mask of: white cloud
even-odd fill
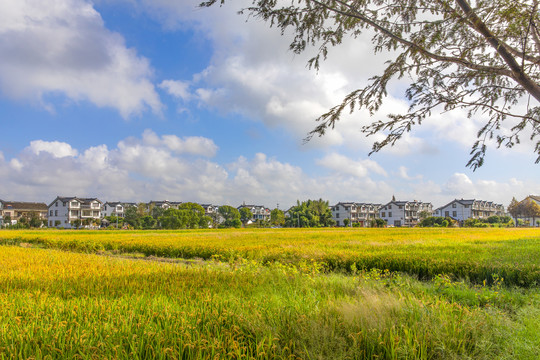
[[[77,156],[78,153],[77,150],[72,148],[69,144],[62,142],[54,141],[50,142],[41,140],[36,140],[31,142],[28,148],[30,151],[36,155],[38,155],[42,152],[48,153],[57,158],[66,157],[72,157]]]
[[[367,177],[370,172],[385,176],[387,176],[386,171],[376,162],[370,159],[358,160],[360,161],[353,160],[343,155],[336,153],[332,153],[318,160],[317,164],[331,170],[336,174],[345,175],[361,178]]]
[[[167,91],[171,95],[182,100],[187,101],[191,99],[191,95],[189,89],[190,83],[186,81],[174,80],[163,80],[159,85],[159,87]]]
[[[152,73],[148,60],[137,55],[134,49],[127,48],[121,35],[107,30],[101,17],[87,0],[53,0],[45,2],[36,0],[21,0],[0,2],[0,89],[7,97],[38,100],[49,110],[53,106],[47,103],[46,97],[50,94],[61,94],[74,101],[88,101],[100,107],[109,107],[117,109],[124,118],[137,114],[149,108],[158,114],[161,110],[162,105],[151,81]]]
[[[420,175],[412,176],[408,174],[408,170],[407,167],[403,166],[400,166],[398,172],[398,176],[401,178],[405,180],[417,180],[422,179],[422,175]]]
[[[441,185],[419,175],[409,176],[407,168],[401,167],[398,172],[409,179],[390,177],[380,164],[370,159],[352,159],[338,153],[332,153],[315,162],[320,167],[314,173],[321,173],[321,168],[331,173],[324,175],[310,175],[300,167],[260,153],[249,156],[241,156],[228,165],[209,160],[208,156],[216,153],[217,149],[211,139],[199,137],[180,138],[174,135],[159,135],[148,129],[140,136],[123,139],[114,147],[110,148],[105,145],[98,145],[76,151],[67,143],[37,140],[15,157],[7,159],[0,152],[0,173],[3,185],[0,189],[0,198],[7,199],[48,202],[57,195],[95,196],[105,200],[144,201],[159,199],[237,205],[243,202],[256,203],[272,207],[279,203],[282,209],[300,200],[323,198],[333,204],[340,201],[352,201],[386,203],[394,193],[398,199],[409,200],[414,199],[431,202],[437,207],[455,198],[470,197],[507,204],[513,195],[520,199],[529,194],[540,194],[540,187],[536,181],[511,178],[504,182],[481,178],[474,180],[464,173],[454,173]]]

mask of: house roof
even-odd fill
[[[103,202],[96,198],[83,198],[74,196],[72,197],[66,197],[58,196],[47,206],[50,207],[57,201],[68,202],[74,200],[76,200],[84,204],[87,204],[91,202],[96,201],[100,203],[101,204],[103,204]]]
[[[48,209],[47,205],[45,203],[27,202],[6,201],[2,201],[4,208],[5,209],[12,210],[10,209],[16,210],[37,211],[47,211]]]

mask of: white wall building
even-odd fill
[[[101,211],[103,203],[96,198],[61,197],[59,195],[48,207],[48,227],[55,227],[72,228],[75,221],[80,220],[82,224],[86,220],[101,220]]]
[[[349,219],[349,226],[352,226],[357,223],[362,227],[368,227],[371,221],[378,218],[381,204],[346,202],[340,202],[331,208],[333,221],[334,220],[337,226],[344,226],[344,220]]]
[[[260,220],[264,221],[268,221],[270,220],[271,210],[261,205],[248,205],[244,204],[236,208],[239,210],[243,208],[249,208],[252,214],[252,221],[256,221]]]
[[[105,202],[107,203],[103,204],[102,209],[101,216],[104,217],[112,216],[125,217],[125,212],[129,206],[136,206],[136,204],[134,203],[116,202]]]
[[[433,215],[437,217],[449,217],[455,220],[462,222],[470,218],[479,219],[487,218],[494,215],[501,216],[505,215],[505,210],[503,205],[494,203],[490,201],[486,201],[473,199],[455,199],[449,203],[435,210]]]
[[[422,211],[426,211],[431,217],[432,211],[432,204],[414,200],[415,201],[400,201],[392,200],[392,201],[383,206],[379,210],[379,215],[381,219],[385,220],[388,226],[394,226],[399,227],[403,226],[410,227],[415,226],[419,221],[419,215]]]

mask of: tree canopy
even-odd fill
[[[292,207],[288,210],[289,216],[286,221],[286,225],[289,227],[325,227],[334,226],[335,222],[332,218],[332,214],[328,202],[321,199],[317,200],[308,200],[303,202],[297,201],[297,205]]]
[[[374,32],[371,41],[375,53],[387,51],[395,55],[382,74],[375,74],[367,85],[348,94],[343,101],[318,118],[319,124],[307,136],[306,141],[316,135],[323,136],[328,129],[333,128],[345,112],[367,109],[372,116],[378,111],[388,91],[388,84],[393,79],[410,79],[405,95],[410,105],[407,113],[389,114],[387,119],[374,121],[361,129],[366,135],[385,134],[384,140],[374,143],[370,154],[395,143],[415,126],[419,125],[434,112],[445,112],[461,109],[465,110],[469,118],[480,116],[486,121],[477,134],[478,139],[473,145],[468,165],[475,169],[483,164],[488,141],[493,138],[499,146],[512,147],[521,141],[519,135],[525,134],[532,140],[537,163],[540,162],[540,106],[540,14],[538,7],[539,0],[294,0],[287,1],[267,0],[251,0],[251,6],[240,11],[252,17],[264,20],[284,32],[291,30],[295,33],[289,48],[296,53],[302,53],[309,45],[318,48],[316,55],[309,60],[309,66],[318,69],[332,47],[340,45],[347,36],[355,38],[368,29]],[[200,4],[204,8],[227,0],[209,0]]]

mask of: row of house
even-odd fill
[[[358,226],[368,226],[373,219],[378,218],[383,219],[387,225],[399,227],[403,226],[410,227],[417,225],[421,218],[426,216],[445,217],[449,217],[457,221],[462,222],[470,218],[479,219],[484,219],[494,215],[500,216],[505,215],[505,209],[503,205],[488,201],[473,199],[468,200],[462,199],[456,199],[445,205],[434,210],[431,203],[414,200],[412,201],[397,201],[394,197],[391,201],[384,205],[380,204],[348,202],[339,202],[331,208],[333,218],[338,226],[358,224]]]
[[[4,225],[4,219],[9,219],[10,224],[15,224],[22,218],[36,217],[45,221],[49,227],[56,227],[69,228],[73,227],[75,223],[80,223],[101,221],[103,218],[111,216],[124,217],[128,208],[139,206],[135,203],[131,202],[103,202],[97,198],[69,197],[57,196],[49,205],[42,203],[18,202],[10,202],[0,200],[0,225]],[[245,203],[236,208],[239,210],[242,208],[249,208],[253,216],[251,221],[266,221],[270,219],[270,209],[260,205],[246,205]],[[165,200],[163,201],[151,201],[145,204],[145,208],[149,210],[157,207],[166,210],[171,208],[176,209],[183,203]],[[199,204],[205,209],[205,214],[211,217],[218,213],[219,206],[208,204]]]
[[[470,219],[485,219],[494,215],[501,216],[505,215],[505,209],[503,205],[488,201],[473,199],[456,199],[434,210],[431,203],[414,200],[410,201],[398,201],[394,198],[389,202],[384,204],[353,202],[340,202],[330,208],[337,226],[343,226],[347,224],[365,227],[370,225],[371,221],[378,218],[384,220],[388,226],[401,226],[410,227],[415,226],[424,216],[449,217],[460,222]],[[49,205],[42,203],[5,201],[0,200],[0,225],[4,224],[4,219],[10,219],[12,224],[23,218],[37,217],[45,221],[49,227],[58,227],[71,228],[77,220],[82,223],[86,220],[100,220],[105,217],[112,216],[124,217],[127,209],[138,204],[130,202],[103,202],[96,198],[68,197],[57,196]],[[244,203],[236,209],[249,208],[253,215],[252,221],[266,221],[270,219],[271,210],[265,206],[257,205],[248,205]],[[158,207],[166,210],[170,208],[177,208],[183,202],[165,201],[151,201],[145,205],[147,209]],[[205,211],[206,215],[213,217],[218,212],[219,206],[208,204],[201,204]],[[540,197],[531,195],[524,200],[531,200],[540,205]],[[533,220],[531,224],[535,225]]]

